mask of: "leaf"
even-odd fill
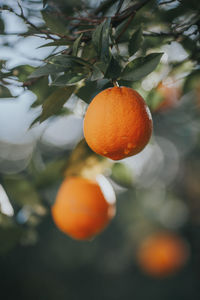
[[[107,18],[104,22],[102,29],[102,43],[101,56],[101,60],[106,63],[108,63],[109,62],[111,58],[109,46],[110,32],[110,28],[111,18]]]
[[[65,74],[58,77],[53,81],[51,85],[58,86],[68,86],[75,85],[83,79],[85,78],[85,75],[81,74],[77,74],[69,73],[67,74]]]
[[[188,92],[197,88],[200,84],[200,69],[198,69],[193,71],[187,76],[187,77],[184,84],[183,91],[184,93],[188,93]]]
[[[117,78],[120,76],[122,68],[121,67],[119,63],[119,57],[118,59],[112,56],[110,63],[108,67],[104,76],[106,78],[116,79]]]
[[[75,56],[77,56],[78,50],[81,43],[81,41],[83,34],[81,34],[75,41],[73,45],[72,55]]]
[[[4,86],[0,85],[0,98],[13,98],[13,97],[8,88]]]
[[[59,39],[56,41],[47,43],[47,44],[42,45],[37,48],[38,49],[40,48],[54,46],[54,47],[57,46],[66,46],[72,43],[72,42],[66,39]]]
[[[42,107],[42,113],[40,119],[40,123],[44,121],[51,116],[57,114],[61,109],[65,103],[70,97],[74,91],[75,89],[75,87],[74,86],[70,86],[68,87],[60,88],[58,89],[47,98]]]
[[[49,0],[43,0],[43,8],[44,8],[48,1]]]
[[[66,71],[66,67],[61,65],[55,64],[47,64],[37,69],[30,75],[29,74],[29,78],[35,78],[43,76],[48,76],[50,74],[57,73],[61,72]]]
[[[94,32],[92,36],[92,40],[95,47],[98,55],[103,62],[107,64],[110,60],[111,58],[109,46],[110,32],[110,28],[111,18],[108,18],[98,26]]]
[[[4,23],[2,19],[0,17],[0,33],[3,33],[5,28],[4,27]]]
[[[29,65],[22,65],[17,67],[16,67],[12,69],[12,75],[18,77],[18,79],[22,82],[26,81],[27,80],[29,75],[33,72],[35,68]]]
[[[40,116],[39,116],[35,118],[31,123],[29,127],[30,130],[34,125],[40,121]]]
[[[18,175],[14,175],[12,176],[8,176],[4,177],[4,186],[7,193],[10,199],[17,203],[19,206],[28,205],[34,206],[41,202],[40,201],[39,197],[34,187],[31,182],[27,180],[24,176]]]
[[[60,18],[57,17],[51,14],[46,12],[47,11],[42,11],[42,15],[47,27],[54,33],[64,34],[66,33],[66,29],[63,23],[60,19]]]
[[[36,101],[33,102],[31,106],[32,108],[35,107],[39,106],[39,105],[43,104],[44,100],[52,93],[54,92],[56,88],[52,86],[49,86],[48,82],[48,78],[46,77],[40,77],[42,78],[37,78],[37,80],[33,83],[30,85],[29,90],[30,90],[35,94],[37,98]]]
[[[91,42],[90,42],[86,44],[85,44],[82,52],[82,56],[81,57],[86,60],[89,61],[90,61],[94,58],[96,57],[96,52],[94,46],[95,45]]]
[[[86,102],[89,103],[96,94],[97,92],[97,82],[95,81],[85,81],[83,86],[79,89],[78,90],[76,93],[77,96]]]
[[[90,63],[83,59],[75,56],[67,55],[58,55],[53,57],[48,60],[50,64],[65,65],[67,67],[71,67],[79,65],[80,66],[85,66],[89,68],[92,68],[92,65]]]
[[[122,79],[130,81],[136,81],[141,79],[146,76],[154,70],[157,66],[158,65],[163,54],[164,53],[153,53],[143,57],[137,58],[130,62],[128,64],[125,68],[120,77]]]
[[[135,54],[138,51],[142,44],[143,40],[142,31],[141,26],[138,30],[133,33],[129,41],[128,47],[129,51],[129,55],[131,56]]]

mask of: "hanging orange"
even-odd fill
[[[73,238],[82,240],[86,240],[90,239],[94,236],[102,231],[106,226],[114,215],[115,211],[115,207],[113,199],[114,193],[113,189],[111,191],[112,201],[108,202],[103,193],[102,190],[97,182],[80,177],[68,177],[62,183],[57,195],[56,200],[52,208],[52,216],[55,223],[59,229],[65,233]],[[106,186],[106,192],[109,197],[109,187],[111,190],[111,186]]]
[[[143,98],[133,89],[126,87],[112,87],[114,88],[109,88],[101,92],[96,96],[94,97],[87,110],[84,121],[84,134],[86,141],[93,151],[101,155],[115,160],[119,160],[139,153],[146,145],[148,143],[152,133],[152,120],[150,112]]]
[[[138,250],[138,263],[143,271],[150,275],[156,276],[157,277],[161,277],[169,275],[179,270],[185,263],[188,257],[188,249],[187,245],[183,239],[178,236],[171,233],[165,233],[161,232],[153,235],[145,239],[141,244]]]

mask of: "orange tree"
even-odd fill
[[[86,253],[93,247],[91,258],[96,258],[94,265],[98,268],[99,254],[108,244],[109,252],[115,251],[116,260],[122,263],[127,272],[126,264],[137,257],[135,248],[145,236],[161,229],[175,231],[187,238],[194,248],[199,250],[199,243],[195,244],[199,221],[199,183],[200,175],[198,166],[199,140],[199,128],[200,42],[200,3],[196,0],[107,0],[103,1],[57,0],[42,1],[38,0],[6,1],[0,0],[0,31],[2,39],[2,47],[7,51],[19,51],[18,43],[29,44],[31,36],[38,39],[40,49],[47,49],[42,58],[25,50],[22,55],[27,59],[27,64],[18,62],[11,66],[6,55],[0,62],[0,97],[4,99],[13,97],[13,88],[18,88],[21,94],[31,92],[36,96],[29,109],[38,114],[30,125],[30,131],[43,123],[49,125],[59,118],[67,118],[74,113],[73,102],[86,108],[96,95],[113,86],[123,86],[136,90],[144,99],[151,111],[153,119],[154,134],[148,147],[141,152],[140,160],[126,161],[114,162],[96,154],[89,148],[84,140],[77,139],[75,146],[58,150],[36,138],[34,148],[27,163],[20,159],[20,152],[28,151],[25,144],[20,147],[2,140],[0,158],[0,174],[2,193],[6,193],[15,212],[5,210],[1,200],[0,229],[0,252],[4,253],[16,244],[33,245],[38,238],[37,232],[46,233],[50,266],[54,268],[53,262],[56,253],[60,260],[60,265],[71,268],[72,264],[80,267],[85,259],[91,262]],[[118,193],[117,214],[110,228],[91,245],[79,244],[83,255],[76,259],[77,249],[76,242],[62,240],[62,235],[52,229],[53,235],[48,237],[48,228],[52,228],[52,220],[48,219],[59,187],[65,177],[78,176],[93,179],[100,173],[104,173],[112,180]],[[132,123],[125,124],[130,116],[130,107],[124,98],[124,103],[110,111],[111,128],[115,122],[122,127],[116,129],[113,142],[123,126],[128,133]],[[165,93],[159,93],[159,86],[165,86],[168,94],[173,90],[179,90],[177,102],[174,95],[166,95],[177,105],[169,105],[166,110],[160,108],[165,107],[166,101]],[[106,257],[102,264],[106,272],[114,272],[115,266]],[[16,23],[21,24],[23,28],[19,30],[15,24],[9,29],[10,16],[15,16]],[[151,133],[151,123],[145,142],[139,146],[140,151],[148,141]],[[58,251],[62,247],[70,252],[69,258]],[[11,165],[8,147],[16,156]],[[92,122],[89,127],[93,131],[92,143],[96,138]],[[47,298],[56,297],[51,287]],[[99,120],[99,112],[96,108],[94,123]],[[100,149],[99,153],[103,155],[108,150]],[[117,293],[109,299],[118,299]],[[142,299],[147,297],[145,290]],[[58,281],[55,286],[60,290]],[[70,133],[73,139],[73,127]],[[86,111],[82,110],[82,118]],[[103,134],[101,144],[105,138]]]

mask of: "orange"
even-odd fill
[[[114,215],[115,209],[114,202],[110,203],[107,201],[99,185],[96,181],[89,180],[81,177],[67,177],[63,182],[60,187],[57,195],[56,200],[52,208],[52,216],[55,223],[60,230],[73,238],[83,240],[91,239],[94,236],[102,231],[106,226]]]
[[[161,83],[160,83],[157,88],[158,93],[159,93],[162,98],[162,100],[159,104],[157,108],[154,110],[157,111],[162,112],[167,111],[177,106],[178,102],[178,101],[180,98],[180,92],[179,88],[173,85],[168,85]]]
[[[84,121],[84,134],[86,141],[92,150],[98,154],[115,160],[119,160],[139,153],[147,144],[152,134],[152,120],[150,112],[143,98],[133,89],[125,87],[113,87],[105,90],[96,95],[88,107]]]
[[[141,268],[145,272],[149,274],[154,276],[161,277],[169,275],[175,272],[184,265],[188,257],[188,248],[186,243],[179,236],[169,233],[165,233],[161,232],[163,233],[158,233],[151,236],[145,239],[141,244],[138,250],[138,262]]]

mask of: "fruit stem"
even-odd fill
[[[112,82],[114,86],[119,87],[119,85],[117,81],[118,80],[113,80]]]

